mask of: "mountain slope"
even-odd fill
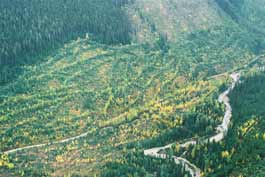
[[[264,18],[265,14],[264,7],[264,2],[259,0],[254,1],[242,0],[194,0],[190,1],[178,0],[160,0],[155,3],[151,0],[144,1],[136,0],[132,3],[128,4],[126,10],[129,15],[131,23],[135,33],[132,37],[133,41],[144,43],[146,42],[153,43],[158,40],[161,35],[166,37],[169,42],[177,42],[183,39],[183,36],[192,33],[205,30],[211,30],[224,27],[226,28],[232,26],[240,31],[244,31],[247,36],[255,41],[255,45],[251,49],[257,53],[261,53],[265,49],[264,30]]]
[[[188,2],[181,0],[137,1],[69,1],[46,1],[34,8],[45,7],[56,14],[49,14],[43,10],[43,16],[58,15],[57,24],[42,23],[48,29],[74,29],[61,32],[63,46],[53,49],[47,46],[48,54],[42,57],[43,48],[35,51],[42,62],[19,67],[23,72],[18,74],[12,81],[0,86],[0,151],[2,152],[16,148],[45,143],[51,143],[47,146],[19,151],[8,155],[0,154],[0,175],[11,176],[118,176],[169,176],[173,174],[186,174],[181,166],[177,166],[170,160],[157,160],[143,156],[144,149],[190,138],[208,136],[214,133],[214,128],[222,119],[224,107],[216,101],[217,95],[227,86],[228,81],[225,73],[244,66],[262,50],[262,33],[253,31],[245,25],[231,17],[228,11],[215,1],[205,0],[193,0]],[[87,132],[87,136],[66,143],[52,144],[54,142],[82,134]],[[242,6],[232,5],[232,11],[236,14],[243,13]],[[51,45],[56,45],[58,37],[51,38]],[[26,31],[36,29],[28,26],[20,27]],[[252,22],[261,21],[262,17],[256,17]],[[57,10],[63,8],[65,13],[61,14]],[[4,71],[2,78],[11,73]],[[46,35],[47,33],[36,30],[40,34]],[[24,59],[16,56],[15,61]],[[256,24],[260,31],[262,24]],[[222,73],[220,77],[209,78]],[[85,38],[85,32],[91,32]],[[92,31],[85,29],[92,26]],[[255,7],[248,3],[250,9]],[[29,53],[25,50],[25,57]],[[76,9],[81,11],[74,13]],[[29,21],[28,24],[36,24]]]
[[[223,24],[222,17],[218,13],[218,9],[217,5],[213,2],[208,0],[195,0],[191,1],[179,0],[160,0],[156,1],[148,0],[146,1],[136,0],[133,5],[129,6],[128,11],[130,17],[136,32],[136,41],[145,42],[150,42],[154,39],[154,35],[157,36],[160,34],[166,35],[170,41],[175,41],[180,38],[183,34],[200,30],[204,30],[212,28]]]
[[[0,104],[0,117],[1,151],[29,145],[56,141],[88,132],[88,136],[70,143],[65,143],[22,151],[15,154],[10,154],[8,163],[14,164],[14,168],[9,169],[6,165],[1,169],[1,173],[16,176],[23,172],[26,176],[51,175],[59,176],[63,174],[74,175],[85,175],[102,174],[101,168],[112,161],[116,162],[125,157],[128,152],[132,152],[136,148],[138,152],[145,148],[199,135],[201,136],[213,132],[213,128],[221,119],[222,112],[219,104],[212,101],[218,93],[218,88],[224,81],[202,79],[217,73],[230,70],[238,66],[238,62],[247,63],[251,58],[253,54],[247,50],[228,43],[219,50],[223,33],[210,35],[206,32],[207,39],[201,33],[192,36],[192,40],[170,47],[166,54],[158,47],[151,47],[147,45],[132,45],[112,47],[95,43],[88,39],[77,40],[70,43],[45,59],[46,61],[39,65],[25,67],[25,73],[14,82],[1,87]],[[103,172],[111,171],[114,166],[107,167]],[[208,112],[209,107],[217,112]],[[156,172],[146,168],[151,174]]]

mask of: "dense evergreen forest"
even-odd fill
[[[130,37],[131,27],[127,16],[121,8],[125,1],[99,0],[79,0],[75,1],[69,0],[59,0],[55,1],[51,0],[44,1],[40,0],[4,0],[0,5],[0,25],[1,29],[0,38],[0,85],[9,81],[20,71],[20,65],[33,63],[40,60],[42,56],[43,56],[62,45],[67,41],[75,39],[79,37],[83,37],[87,34],[94,39],[100,42],[110,44],[123,44],[130,43]]]
[[[231,84],[229,73],[237,71],[264,52],[265,46],[264,2],[260,0],[189,0],[55,0],[3,0],[0,5],[0,176],[92,176],[112,177],[127,176],[164,177],[179,176],[190,177],[189,173],[180,165],[175,164],[170,157],[174,155],[181,156],[189,160],[201,169],[204,176],[217,177],[230,176],[234,177],[265,176],[264,147],[264,86],[265,81],[264,66],[264,59],[254,60],[248,68],[242,72],[242,81],[229,96],[233,110],[232,123],[226,139],[218,143],[206,143],[181,149],[177,144],[191,140],[198,140],[215,134],[216,126],[221,124],[226,106],[218,102],[218,96]],[[169,159],[160,159],[144,156],[145,149],[164,145],[175,142],[173,149],[166,149]],[[29,148],[7,154],[7,151],[39,144],[46,144],[37,148]],[[82,134],[86,135],[70,141],[56,143]]]

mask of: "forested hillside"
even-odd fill
[[[15,0],[10,1],[3,1],[0,6],[0,24],[1,28],[0,45],[0,84],[6,83],[22,73],[24,69],[20,65],[30,64],[40,61],[49,53],[55,49],[62,46],[67,41],[88,35],[92,39],[102,43],[111,44],[127,44],[132,41],[137,42],[154,44],[162,37],[167,41],[172,42],[176,42],[183,39],[183,36],[200,31],[210,30],[224,26],[234,25],[233,30],[238,24],[241,31],[245,31],[245,35],[248,39],[252,39],[252,46],[248,46],[257,53],[263,51],[265,44],[263,36],[264,36],[264,3],[257,1],[221,1],[197,0],[187,2],[182,0],[175,1],[169,0],[160,0],[155,3],[151,1],[113,0],[80,0],[76,1],[66,0],[51,1]],[[243,41],[241,45],[248,45],[249,41]],[[231,16],[233,22],[231,22],[227,16]]]
[[[0,5],[0,157],[0,176],[101,176],[105,177],[132,176],[160,177],[183,176],[188,177],[189,173],[180,165],[176,165],[172,159],[160,159],[144,156],[145,149],[164,145],[175,142],[181,143],[191,139],[197,139],[213,135],[223,118],[225,106],[218,101],[218,95],[226,89],[230,83],[229,74],[245,66],[264,51],[264,4],[262,0],[189,0],[55,0],[4,0]],[[262,150],[264,142],[263,114],[264,60],[254,60],[247,70],[242,71],[242,83],[230,94],[233,111],[233,123],[226,139],[222,142],[210,144],[199,144],[183,150],[176,145],[168,151],[169,157],[173,155],[182,155],[201,169],[205,176],[264,176],[264,154]],[[30,145],[42,145],[34,148]]]
[[[91,38],[103,43],[112,44],[120,44],[130,43],[130,37],[131,27],[126,14],[122,10],[120,5],[110,0],[79,0],[75,1],[69,0],[48,0],[44,1],[40,0],[3,0],[0,5],[0,25],[1,29],[0,38],[0,84],[8,82],[17,74],[21,71],[20,66],[23,64],[31,64],[40,60],[45,55],[55,49],[62,46],[64,43],[79,37],[85,37],[87,33]]]

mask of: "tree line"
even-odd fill
[[[130,37],[131,27],[127,16],[120,6],[124,4],[128,1],[118,1],[114,3],[112,0],[78,0],[74,1],[70,0],[59,0],[55,1],[49,0],[44,1],[40,0],[14,0],[10,1],[4,0],[0,5],[0,24],[1,28],[0,41],[0,84],[7,82],[14,77],[15,74],[19,72],[19,68],[15,67],[16,66],[24,64],[29,64],[34,62],[43,55],[58,47],[68,41],[79,37],[83,37],[89,34],[94,39],[102,43],[111,44],[125,44],[130,42]],[[117,5],[117,3],[122,3],[121,5]]]

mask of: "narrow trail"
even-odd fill
[[[58,141],[53,142],[49,143],[38,144],[36,145],[27,146],[23,147],[10,150],[2,152],[5,154],[10,154],[25,150],[29,149],[38,148],[51,145],[66,143],[79,139],[88,135],[89,133],[90,132],[85,132],[87,133],[84,133],[80,135],[73,137],[72,137]]]
[[[240,73],[234,73],[229,76],[232,78],[232,83],[228,89],[219,95],[218,101],[226,106],[225,107],[225,114],[221,125],[219,125],[216,129],[217,134],[216,134],[211,137],[204,140],[202,141],[206,143],[209,142],[218,142],[223,140],[227,133],[232,116],[232,109],[228,95],[234,88],[237,82],[239,82],[240,77]],[[200,177],[201,175],[201,170],[193,164],[186,159],[179,157],[173,156],[174,162],[177,164],[183,165],[186,171],[190,173],[192,177]],[[157,147],[145,150],[144,155],[153,157],[165,159],[168,158],[168,155],[164,153],[159,153],[162,151],[172,147],[175,143],[174,143],[161,147]],[[192,145],[196,145],[198,142],[194,140],[191,140],[179,145],[179,147],[183,148]]]

